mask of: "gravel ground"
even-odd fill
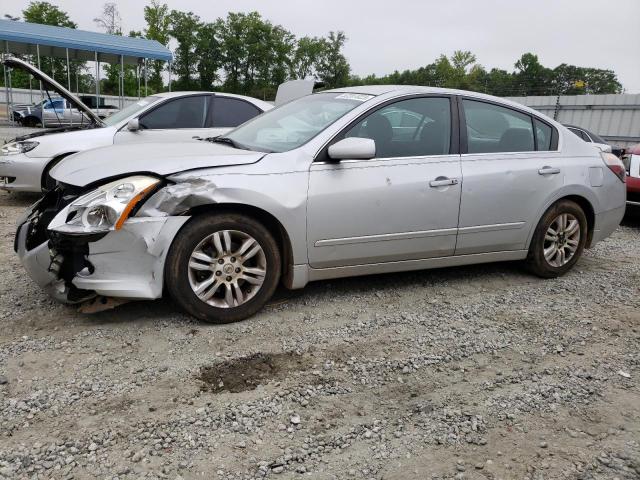
[[[213,479],[286,478],[341,479],[640,479],[640,295],[640,215],[630,215],[614,235],[587,253],[572,272],[559,280],[541,280],[527,274],[517,262],[320,282],[296,292],[279,292],[269,307],[247,322],[220,326],[204,325],[181,313],[170,301],[135,302],[90,317],[52,301],[28,279],[12,251],[15,218],[36,197],[0,194],[0,477],[74,479],[204,478]]]

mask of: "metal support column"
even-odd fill
[[[70,68],[69,55],[69,51],[67,47],[66,50],[66,58],[67,74],[68,86],[68,90],[71,91],[71,75]]]
[[[12,115],[12,103],[13,105],[12,96],[12,86],[11,69],[5,69],[5,86],[6,98],[7,116],[7,120],[13,123],[14,121]],[[9,57],[9,46],[8,41],[5,41],[6,53]]]
[[[121,55],[120,58],[120,86],[119,91],[120,89],[119,107],[121,110],[124,106],[124,64],[123,55]]]
[[[66,63],[67,73],[68,89],[71,93],[71,75],[70,70],[69,55],[69,51],[67,47],[66,50]],[[73,126],[73,110],[70,104],[69,107],[69,117],[70,125]]]
[[[144,81],[145,93],[145,97],[148,96],[148,92],[147,90],[148,86],[147,81],[148,74],[147,73],[147,60],[145,57],[144,62]]]
[[[94,51],[94,57],[96,72],[95,82],[96,100],[96,110],[98,117],[100,112],[100,105],[100,89],[99,85],[100,81],[100,63],[98,57],[98,53]]]
[[[7,71],[7,67],[6,67],[3,62],[3,73],[4,77],[5,93],[5,98],[6,108],[7,120],[10,120],[9,99],[8,80]]]
[[[38,70],[42,70],[41,69],[40,53],[39,44],[36,45],[37,59],[37,64]],[[44,129],[45,125],[44,104],[41,104],[42,113],[41,117],[42,128],[43,126]],[[41,79],[39,82],[41,97],[41,101],[43,102],[44,101],[44,97],[43,86]]]
[[[169,91],[171,91],[171,60],[169,60]]]
[[[136,66],[136,75],[137,79],[138,95],[138,99],[142,98],[141,97],[141,81],[140,77],[141,63],[139,60]]]

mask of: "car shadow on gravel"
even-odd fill
[[[266,312],[298,307],[313,297],[321,301],[326,297],[384,294],[387,290],[390,294],[400,288],[443,288],[449,286],[449,282],[475,284],[478,289],[485,288],[494,281],[504,281],[508,276],[510,285],[538,280],[537,278],[527,273],[520,262],[500,262],[496,263],[443,268],[343,278],[309,283],[304,289],[290,290],[280,286],[265,307]],[[109,310],[85,315],[88,322],[97,325],[136,322],[139,327],[141,323],[162,321],[183,322],[190,324],[207,325],[184,313],[169,297],[156,300],[128,302]],[[253,317],[238,323],[252,322]]]

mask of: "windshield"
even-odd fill
[[[162,97],[153,96],[149,96],[134,103],[126,107],[120,111],[113,114],[103,120],[103,123],[107,126],[113,126],[144,109],[148,106],[158,101]]]
[[[345,93],[318,93],[295,100],[265,113],[246,123],[227,135],[234,143],[248,149],[269,152],[283,152],[298,148],[354,108],[373,97],[369,95]]]

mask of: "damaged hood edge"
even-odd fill
[[[121,177],[129,174],[150,173],[163,177],[191,170],[252,164],[257,162],[267,155],[267,153],[236,149],[226,145],[195,140],[191,142],[126,144],[103,147],[78,153],[65,158],[49,172],[54,179],[65,184],[82,187],[115,177]]]

